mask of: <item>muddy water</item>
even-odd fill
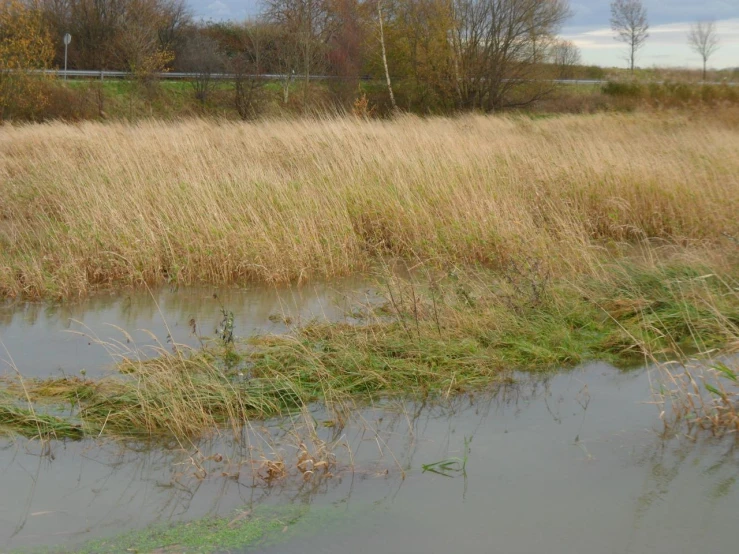
[[[376,297],[364,281],[348,280],[333,283],[287,288],[252,287],[244,289],[189,288],[185,289],[164,289],[151,293],[139,291],[112,295],[101,294],[81,302],[53,305],[38,303],[0,305],[0,374],[14,371],[11,361],[24,376],[35,377],[73,375],[84,369],[88,376],[99,375],[109,370],[115,354],[137,347],[145,352],[153,346],[170,347],[172,342],[194,346],[198,346],[198,336],[213,336],[223,317],[221,309],[234,312],[234,334],[243,337],[258,333],[284,333],[288,328],[287,321],[294,325],[313,320],[337,320],[345,317],[349,309],[358,303],[375,301]],[[192,324],[193,320],[196,325],[194,334]]]
[[[269,422],[237,438],[223,434],[196,445],[147,445],[97,441],[40,443],[23,439],[0,438],[0,552],[49,546],[73,550],[96,538],[112,538],[156,524],[186,522],[209,516],[232,517],[235,511],[301,506],[309,514],[331,514],[311,521],[295,533],[278,534],[275,545],[253,544],[240,551],[270,553],[419,552],[591,553],[732,552],[736,549],[735,519],[739,509],[739,455],[731,443],[662,437],[658,408],[652,404],[650,370],[626,372],[596,364],[551,376],[518,376],[516,384],[483,394],[433,405],[394,402],[363,409],[343,429],[321,425],[332,418],[316,407],[310,418]],[[82,369],[92,376],[111,371],[112,354],[98,343],[107,343],[112,351],[177,343],[198,346],[199,335],[211,335],[222,319],[221,309],[233,311],[236,336],[282,331],[312,319],[353,320],[348,309],[360,302],[377,302],[377,297],[361,282],[288,289],[259,288],[240,290],[186,289],[95,297],[80,304],[53,306],[32,304],[0,307],[0,338],[7,352],[0,354],[26,376],[76,374]],[[329,477],[304,480],[296,466],[296,444],[309,436],[306,421],[317,425],[315,432],[332,446],[338,460]],[[253,473],[267,460],[285,460],[288,476],[268,484]],[[466,470],[435,473],[422,468],[445,459],[467,457]],[[16,371],[6,362],[1,372]]]
[[[739,455],[733,442],[690,441],[684,438],[663,439],[655,432],[657,415],[649,401],[647,372],[622,374],[601,366],[592,366],[521,391],[521,398],[514,393],[452,414],[421,415],[418,427],[418,443],[403,460],[414,471],[404,483],[353,496],[346,509],[361,514],[346,530],[329,524],[309,537],[257,551],[265,553],[369,553],[382,552],[425,553],[628,553],[733,552],[737,549],[736,516],[739,505]],[[472,437],[465,476],[448,477],[417,470],[422,464],[460,454],[465,437]],[[361,512],[363,502],[374,501],[372,512]]]
[[[365,410],[343,430],[319,425],[329,416],[318,411],[313,414],[323,440],[338,440],[334,477],[305,481],[296,474],[268,487],[242,464],[250,448],[224,437],[199,445],[200,452],[145,448],[136,451],[117,443],[56,443],[44,452],[36,442],[4,442],[0,454],[0,551],[43,545],[75,546],[93,537],[110,536],[157,522],[188,520],[266,505],[300,505],[315,513],[329,508],[334,516],[317,520],[296,536],[283,535],[271,546],[251,546],[242,552],[411,553],[484,552],[623,553],[732,552],[736,550],[736,515],[739,511],[739,456],[729,443],[661,438],[657,407],[651,404],[649,371],[622,372],[597,363],[568,373],[532,378],[519,375],[517,384],[481,396],[459,398],[440,405],[395,402]],[[260,432],[274,437],[275,443],[262,454],[280,452],[291,468],[296,456],[291,441],[280,442],[292,424],[276,422]],[[452,471],[447,476],[423,470],[423,466],[452,457],[464,458],[468,442],[466,472]],[[193,459],[207,470],[206,478],[197,478]],[[217,451],[224,461],[201,461]]]

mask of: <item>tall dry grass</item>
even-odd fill
[[[123,123],[45,124],[0,128],[0,296],[71,297],[98,287],[172,281],[222,283],[250,280],[275,282],[346,274],[367,268],[377,256],[395,256],[439,265],[481,263],[494,266],[520,254],[545,258],[554,274],[595,272],[604,253],[619,254],[624,244],[658,238],[669,244],[708,245],[731,244],[724,234],[739,235],[739,137],[737,113],[727,111],[722,118],[661,114],[575,116],[541,120],[475,116],[423,119],[405,117],[391,121],[365,121],[347,118],[246,123],[204,121]]]

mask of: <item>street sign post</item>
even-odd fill
[[[64,80],[67,80],[67,56],[68,46],[70,43],[72,38],[70,34],[66,32],[63,38],[63,42],[65,47],[64,64]]]

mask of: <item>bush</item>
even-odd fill
[[[68,121],[77,121],[96,118],[102,114],[102,101],[100,96],[99,83],[95,82],[80,88],[71,88],[57,81],[48,81],[44,84],[43,91],[46,102],[36,115],[36,119],[43,120],[58,119]]]
[[[606,75],[605,71],[602,67],[596,66],[589,66],[584,69],[584,75],[586,79],[596,80],[600,80],[604,79]]]
[[[31,70],[48,68],[54,53],[52,41],[44,26],[41,14],[37,9],[27,6],[18,0],[0,0],[0,123],[5,119],[34,119],[47,100],[44,94],[44,78],[30,73]]]
[[[624,98],[639,98],[643,96],[644,91],[641,84],[632,82],[618,82],[610,81],[603,86],[602,91],[605,95]]]

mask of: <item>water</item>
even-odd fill
[[[735,518],[739,504],[739,454],[726,443],[661,438],[657,408],[651,404],[647,371],[624,373],[597,364],[529,383],[524,375],[519,384],[478,398],[463,397],[445,405],[393,404],[362,411],[362,418],[341,431],[340,438],[351,450],[355,465],[351,466],[346,448],[337,447],[338,463],[332,478],[305,482],[294,474],[270,488],[243,467],[238,479],[220,474],[231,472],[245,451],[225,438],[199,446],[204,456],[217,451],[231,462],[208,462],[209,476],[199,480],[189,459],[195,453],[150,449],[137,452],[116,443],[56,443],[45,456],[34,442],[6,443],[0,454],[2,502],[0,509],[0,549],[47,544],[74,545],[96,536],[111,536],[125,529],[141,528],[154,522],[187,520],[265,504],[301,504],[316,510],[329,506],[339,515],[290,541],[256,550],[267,553],[314,552],[585,552],[730,552],[735,545]],[[470,440],[466,477],[457,473],[449,477],[422,471],[421,466],[454,456],[464,457],[465,439]],[[283,449],[289,466],[295,451],[288,445]],[[318,428],[327,440],[337,430]]]
[[[341,282],[288,288],[252,287],[245,289],[213,288],[163,289],[153,293],[137,291],[111,295],[101,294],[81,302],[55,305],[36,303],[0,306],[0,374],[14,372],[11,360],[24,377],[75,375],[84,368],[88,377],[102,374],[109,371],[114,359],[108,350],[100,346],[99,341],[110,343],[115,351],[136,347],[144,350],[158,344],[169,346],[171,342],[197,346],[198,340],[189,323],[195,319],[197,335],[212,336],[223,318],[221,308],[234,312],[234,332],[242,337],[260,333],[283,333],[287,331],[286,318],[294,325],[313,320],[339,320],[358,302],[372,302],[377,298],[366,284],[355,279]],[[131,343],[116,326],[131,334]]]
[[[439,403],[387,402],[360,410],[344,428],[322,426],[331,417],[316,407],[308,420],[268,422],[236,440],[225,432],[197,445],[147,445],[109,441],[55,442],[45,445],[23,439],[0,439],[0,552],[44,546],[74,548],[93,538],[110,537],[158,523],[193,521],[206,516],[232,516],[235,510],[303,506],[309,523],[294,533],[279,533],[274,545],[251,545],[242,552],[281,553],[476,552],[620,553],[733,552],[736,548],[735,520],[739,509],[739,455],[732,441],[663,436],[658,408],[652,403],[650,379],[656,376],[647,369],[624,372],[599,363],[549,376],[518,375],[515,385]],[[0,311],[0,335],[22,373],[37,376],[77,373],[83,366],[91,376],[109,372],[110,354],[84,336],[63,331],[84,329],[106,341],[122,335],[108,323],[126,329],[147,328],[164,344],[170,331],[177,342],[198,344],[187,323],[194,318],[201,327],[216,327],[222,306],[234,311],[237,334],[287,331],[284,317],[341,319],[357,299],[373,302],[373,295],[357,282],[328,287],[218,291],[196,289],[95,298],[76,306],[25,305]],[[316,421],[315,433],[332,446],[337,459],[330,478],[303,480],[296,466],[298,441],[305,439],[314,451],[305,422]],[[264,458],[285,460],[288,476],[269,485],[249,469]],[[423,466],[454,457],[467,459],[464,473],[452,470],[448,476],[423,471]],[[146,333],[133,332],[137,343],[152,344]],[[311,513],[332,515],[310,519]]]

